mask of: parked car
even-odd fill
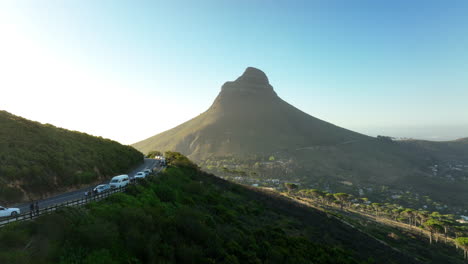
[[[18,208],[9,208],[1,206],[0,207],[0,217],[4,217],[13,216],[13,217],[20,214],[20,209]]]
[[[146,173],[144,172],[138,172],[134,177],[135,180],[142,179],[144,179],[146,177]]]
[[[93,189],[93,193],[95,194],[98,194],[110,190],[110,188],[109,184],[102,184],[97,186]]]
[[[127,185],[128,185],[129,181],[129,176],[127,175],[120,175],[112,178],[109,184],[110,186],[110,188],[116,188],[123,187]]]
[[[146,169],[143,171],[146,175],[147,177],[150,173],[151,174],[152,171],[150,169]]]

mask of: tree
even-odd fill
[[[362,203],[367,204],[369,200],[369,199],[365,197],[362,197],[358,199],[362,202]]]
[[[428,211],[423,210],[419,210],[414,212],[415,214],[415,225],[417,224],[416,221],[418,218],[419,220],[419,224],[422,225],[423,225],[424,222],[429,219],[429,215],[430,215]]]
[[[335,201],[335,197],[334,195],[330,193],[326,193],[324,197],[324,201],[325,200],[327,204],[330,204],[334,202]]]
[[[339,203],[340,205],[340,209],[343,210],[343,206],[345,203],[349,203],[350,199],[351,199],[351,195],[350,195],[346,193],[335,193],[334,196]]]
[[[325,196],[324,192],[321,191],[316,189],[314,189],[310,190],[310,196],[314,199],[319,200],[321,202],[323,201],[323,197]]]
[[[468,259],[468,237],[459,237],[455,239],[455,243],[456,243],[458,247],[462,248],[464,252],[464,259]]]
[[[375,212],[375,214],[377,217],[380,210],[381,212],[382,206],[380,203],[372,203],[371,206]]]
[[[441,219],[442,225],[442,226],[444,230],[445,243],[447,243],[448,232],[451,230],[454,225],[456,225],[455,217],[456,216],[448,214],[450,215],[443,215]]]
[[[393,208],[391,211],[391,215],[394,220],[396,221],[399,219],[401,212],[402,214],[403,209],[401,208]]]
[[[289,194],[292,191],[297,189],[298,187],[298,185],[294,183],[284,183],[284,185],[286,188]]]
[[[442,230],[442,226],[443,226],[442,222],[435,219],[430,219],[425,222],[424,222],[423,226],[430,232],[429,239],[430,237],[430,244],[432,244],[432,239],[434,234],[436,234],[435,239],[436,237],[436,242],[438,241],[437,234],[438,233]]]
[[[411,225],[416,225],[415,222],[416,222],[415,220],[416,212],[412,209],[407,209],[409,208],[405,209],[402,213],[402,215],[408,218],[408,224]]]
[[[434,211],[436,212],[432,212],[430,215],[431,218],[435,219],[440,221],[441,220],[443,216],[438,212]]]

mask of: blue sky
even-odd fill
[[[0,108],[34,120],[109,138],[125,143],[132,143],[168,129],[201,113],[209,107],[225,81],[234,80],[249,66],[260,68],[266,73],[279,96],[307,113],[340,126],[374,136],[378,134],[440,140],[468,136],[468,1],[330,1],[268,1],[264,0],[212,1],[20,1],[0,1],[0,32],[2,39],[0,46],[0,71],[5,75],[0,80]]]

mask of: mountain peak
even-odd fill
[[[264,72],[259,69],[252,67],[247,67],[243,74],[234,81],[229,81],[225,83],[222,87],[222,92],[228,91],[231,92],[252,92],[256,93],[259,92],[264,93],[264,92],[275,95],[277,94],[273,91],[273,87],[270,84],[267,76]]]
[[[269,85],[269,81],[268,78],[264,72],[259,69],[252,67],[248,67],[244,72],[236,81],[240,81],[244,82],[261,84],[268,85]]]
[[[279,151],[291,151],[295,153],[297,149],[306,148],[317,145],[335,146],[343,142],[359,140],[369,140],[366,136],[341,128],[306,114],[283,100],[276,94],[263,71],[249,66],[240,76],[233,81],[229,81],[224,84],[220,92],[208,110],[189,121],[177,127],[148,139],[135,144],[134,146],[145,152],[156,149],[179,151],[196,159],[217,155],[222,156],[242,156],[277,153]]]

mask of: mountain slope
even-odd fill
[[[43,197],[61,190],[65,190],[96,181],[110,175],[123,172],[142,161],[142,154],[131,147],[122,145],[112,140],[95,137],[79,132],[70,131],[47,124],[45,125],[16,116],[4,111],[0,111],[0,203],[4,204]]]
[[[243,75],[233,82],[228,82],[224,84],[220,93],[212,105],[207,111],[195,118],[172,129],[132,145],[145,153],[155,149],[179,151],[195,159],[202,159],[213,155],[241,155],[255,153],[269,153],[282,150],[291,150],[305,146],[338,144],[349,141],[367,139],[368,137],[339,127],[308,115],[287,103],[277,96],[264,73],[256,68],[247,68]]]
[[[376,138],[370,137],[339,127],[306,114],[279,98],[263,72],[254,68],[248,68],[237,80],[225,83],[216,99],[208,110],[193,119],[174,128],[134,144],[134,147],[145,153],[154,150],[169,150],[178,151],[197,161],[203,168],[219,176],[249,184],[257,184],[278,188],[278,182],[293,181],[306,186],[333,191],[341,191],[356,194],[360,193],[372,198],[392,202],[390,197],[410,193],[414,196],[406,201],[398,201],[404,205],[416,207],[428,206],[435,210],[449,206],[458,212],[466,207],[468,199],[468,145],[466,140],[446,142],[412,141],[395,141],[388,137],[380,136]],[[424,196],[430,196],[431,203],[426,202]],[[463,167],[453,169],[455,165]]]

